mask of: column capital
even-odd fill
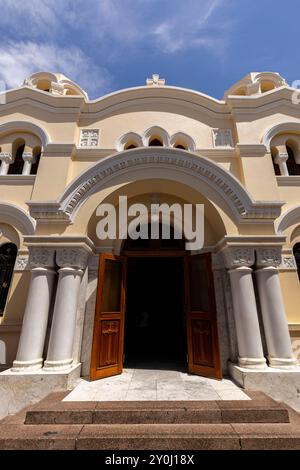
[[[276,164],[280,164],[284,162],[285,163],[288,159],[288,153],[286,152],[280,152],[274,157],[274,161]]]
[[[41,267],[44,268],[50,268],[54,267],[54,255],[55,251],[53,248],[47,247],[39,247],[30,246],[29,249],[29,264],[32,269]]]
[[[34,157],[32,152],[26,151],[27,152],[23,152],[22,157],[25,162],[34,163]]]
[[[12,163],[12,153],[10,152],[0,152],[0,161],[3,162],[7,163],[8,164]]]
[[[78,247],[65,247],[56,249],[56,261],[57,265],[61,268],[71,268],[84,269],[87,265],[88,258],[89,254],[84,248]]]
[[[261,268],[268,267],[272,267],[277,268],[281,263],[281,247],[259,247],[261,248],[256,248],[257,262],[256,260],[257,267]]]
[[[254,252],[254,248],[248,247],[244,247],[238,246],[240,247],[226,247],[223,251],[226,267],[230,269],[242,267],[246,267],[250,268],[254,263],[255,259]]]

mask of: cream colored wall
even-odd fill
[[[57,200],[67,185],[79,174],[116,149],[116,142],[121,135],[131,131],[141,134],[151,126],[160,126],[171,135],[180,131],[190,135],[195,141],[198,154],[210,158],[242,181],[254,200],[286,200],[285,209],[300,202],[300,187],[277,185],[270,154],[259,156],[241,155],[233,149],[227,154],[223,150],[213,149],[212,128],[231,129],[234,141],[243,144],[260,144],[264,133],[274,125],[286,122],[300,122],[299,111],[284,108],[277,104],[277,109],[251,110],[238,113],[224,102],[215,103],[209,102],[209,98],[197,98],[204,106],[196,105],[196,97],[191,96],[188,105],[173,96],[172,104],[157,98],[135,101],[132,105],[126,100],[118,107],[118,95],[114,99],[114,110],[104,104],[86,103],[81,99],[54,98],[45,94],[32,91],[24,91],[20,99],[29,96],[25,101],[19,102],[12,93],[8,98],[9,103],[0,107],[0,125],[16,121],[30,122],[46,130],[52,144],[79,144],[80,129],[100,128],[99,155],[96,150],[82,149],[71,154],[66,151],[45,149],[40,162],[38,173],[33,182],[25,183],[21,176],[9,182],[8,178],[0,176],[0,202],[11,202],[28,211],[27,200],[40,201]],[[273,223],[236,225],[222,207],[200,196],[202,188],[198,185],[198,193],[191,187],[185,186],[178,182],[165,180],[159,182],[120,181],[103,187],[99,193],[92,195],[79,211],[72,225],[66,226],[59,224],[39,224],[35,233],[42,235],[92,235],[92,220],[96,208],[101,201],[114,199],[121,193],[131,196],[155,191],[183,197],[190,202],[207,201],[211,212],[207,216],[206,238],[211,244],[222,234],[221,225],[227,234],[260,235],[270,235],[274,233]],[[15,351],[17,330],[22,320],[30,273],[14,273],[6,311],[0,326],[0,335],[10,338],[11,351]],[[297,307],[300,303],[299,281],[295,272],[281,272],[280,277],[289,323],[300,323],[300,316]],[[6,328],[16,327],[15,332]],[[275,95],[267,100],[277,99]],[[3,142],[8,144],[6,135]],[[21,132],[21,127],[15,131]]]

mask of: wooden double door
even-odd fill
[[[187,367],[189,373],[218,379],[222,377],[219,348],[214,290],[210,252],[198,255],[182,255],[183,277],[183,295],[182,318],[185,323]],[[123,368],[124,348],[124,336],[126,317],[126,298],[127,256],[115,256],[111,254],[100,254],[99,271],[91,362],[90,379],[93,380],[120,374]],[[169,331],[165,330],[166,340],[172,335],[172,316],[169,317],[170,326]],[[165,295],[173,295],[169,290]],[[168,263],[168,256],[164,261]]]

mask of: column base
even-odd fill
[[[296,358],[277,358],[269,357],[268,359],[270,368],[273,368],[285,370],[299,370],[299,368],[298,363]]]
[[[73,359],[71,358],[72,359],[68,359],[57,361],[53,361],[47,360],[45,361],[43,370],[46,372],[69,371],[72,367],[73,363]]]
[[[263,370],[267,368],[266,360],[263,356],[263,358],[243,358],[239,357],[238,360],[239,366],[243,368],[254,370]]]
[[[28,372],[36,370],[41,369],[43,365],[43,358],[40,358],[35,360],[29,361],[16,361],[18,360],[13,361],[13,367],[10,369],[14,372],[24,372],[28,371]]]

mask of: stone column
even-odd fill
[[[24,163],[22,173],[22,175],[30,175],[31,171],[31,167],[34,162],[34,158],[32,152],[26,151],[27,152],[23,152],[22,159],[23,157]]]
[[[279,165],[280,172],[281,176],[289,176],[289,174],[286,162],[288,158],[288,154],[285,146],[278,146],[277,149],[278,152],[274,159],[274,162]]]
[[[13,363],[13,371],[33,370],[41,368],[43,363],[43,352],[46,333],[53,286],[54,277],[56,273],[53,268],[54,264],[54,250],[50,248],[30,247],[29,261],[31,268],[31,279],[23,321],[16,360]]]
[[[10,152],[1,152],[0,155],[1,166],[0,167],[0,174],[1,176],[6,175],[8,174],[9,166],[12,162],[12,153]]]
[[[285,369],[295,368],[298,362],[293,355],[291,343],[280,283],[277,267],[281,264],[281,248],[267,247],[257,248],[257,264],[258,268],[255,272],[256,275],[263,321],[268,352],[269,367]]]
[[[255,295],[251,267],[254,263],[254,249],[250,248],[231,247],[225,249],[225,256],[226,264],[229,269],[230,281],[232,293],[233,307],[236,330],[237,334],[238,354],[239,355],[238,362],[241,367],[252,369],[262,369],[266,368],[266,361],[264,356],[259,325]]]
[[[71,368],[73,360],[73,348],[79,293],[81,278],[83,273],[83,269],[86,267],[88,255],[87,251],[82,248],[75,248],[61,248],[57,249],[56,262],[60,268],[51,330],[47,358],[44,367],[44,371],[56,371],[67,370]]]

